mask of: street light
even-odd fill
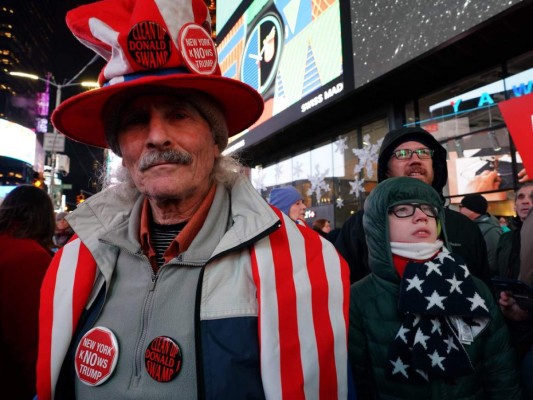
[[[88,66],[98,59],[98,55],[97,55],[91,59],[87,65],[70,80],[62,84],[58,83],[54,80],[49,78],[43,78],[36,75],[22,72],[13,71],[9,72],[10,75],[18,77],[46,82],[48,85],[52,85],[56,90],[56,98],[54,110],[60,105],[62,97],[62,89],[67,87],[78,86],[89,88],[96,88],[100,85],[96,82],[85,81],[79,82],[73,82]],[[56,150],[55,148],[58,131],[54,125],[53,130],[53,134],[51,158],[51,175],[49,191],[54,202],[54,206],[56,206],[55,201],[54,194],[56,161]]]

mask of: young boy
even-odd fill
[[[369,250],[369,263],[372,273],[352,286],[351,293],[349,342],[349,357],[358,393],[364,399],[386,398],[391,399],[520,399],[521,391],[516,375],[514,354],[509,343],[508,332],[497,305],[485,284],[471,275],[462,259],[447,250],[441,198],[431,186],[413,178],[401,177],[386,179],[374,189],[366,201],[363,223]]]

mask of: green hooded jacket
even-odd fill
[[[521,392],[516,371],[514,350],[510,346],[508,331],[497,304],[487,286],[480,280],[472,276],[476,289],[485,301],[490,313],[490,322],[471,344],[464,346],[475,369],[473,373],[452,381],[432,377],[427,385],[418,385],[388,381],[385,372],[390,361],[387,356],[389,347],[398,333],[402,320],[398,307],[400,288],[400,278],[394,267],[389,238],[388,207],[403,202],[428,203],[438,207],[440,224],[444,229],[444,212],[440,196],[432,187],[412,178],[400,177],[386,179],[374,189],[366,201],[363,221],[369,252],[370,275],[352,285],[351,294],[349,340],[349,357],[359,399],[411,399],[424,400],[451,399],[456,400],[521,399]],[[443,229],[441,237],[446,244],[446,238]]]

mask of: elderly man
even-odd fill
[[[447,182],[448,174],[446,163],[446,150],[430,133],[420,128],[402,128],[389,132],[385,137],[381,147],[378,162],[378,181],[382,181],[390,177],[407,176],[418,179],[430,185],[442,196],[442,191]],[[445,207],[446,231],[450,250],[464,258],[472,273],[477,277],[487,281],[489,272],[486,247],[485,243],[480,231],[474,223],[458,212]],[[362,224],[363,210],[360,210],[345,222],[337,239],[335,245],[343,257],[347,260],[350,267],[350,276],[351,282],[355,282],[370,273],[368,265],[368,252],[365,235]]]
[[[332,246],[310,230],[302,229],[262,199],[232,161],[221,155],[229,136],[248,128],[261,114],[264,102],[256,91],[238,81],[221,77],[210,32],[209,13],[203,0],[138,1],[106,0],[73,9],[66,18],[76,37],[109,60],[101,75],[104,87],[67,100],[55,112],[52,120],[61,133],[85,143],[109,148],[122,157],[129,181],[92,196],[67,218],[76,235],[54,258],[41,292],[38,399],[66,398],[141,399],[347,398],[347,346],[348,268]]]

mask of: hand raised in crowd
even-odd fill
[[[519,183],[523,183],[530,180],[527,173],[525,168],[520,171],[519,171],[517,175],[519,179],[518,180]]]
[[[467,193],[474,193],[490,191],[499,189],[501,178],[496,170],[490,171],[486,170],[480,174],[475,176],[469,183],[467,187]]]

